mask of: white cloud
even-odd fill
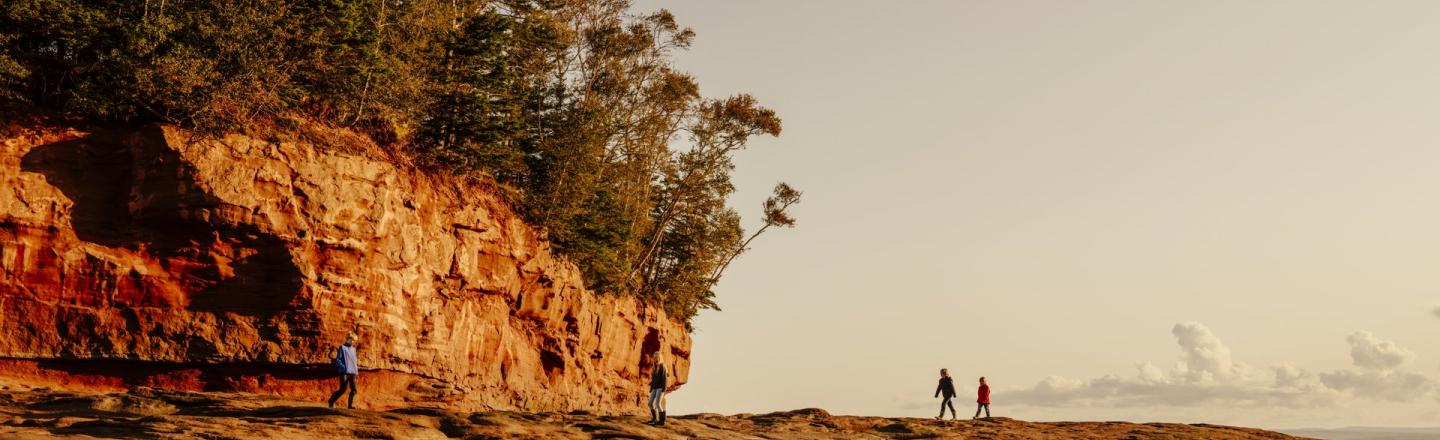
[[[1382,370],[1391,370],[1407,363],[1415,357],[1414,353],[1398,346],[1392,342],[1379,339],[1368,332],[1360,331],[1348,336],[1347,341],[1351,346],[1351,354],[1354,365],[1367,369]]]
[[[1339,395],[1332,392],[1316,392],[1306,389],[1271,387],[1248,383],[1220,384],[1198,384],[1178,382],[1147,382],[1142,379],[1131,379],[1110,375],[1086,381],[1059,377],[1048,378],[1033,388],[1005,393],[1006,401],[1037,406],[1123,407],[1178,406],[1198,406],[1212,403],[1241,404],[1256,406],[1312,407],[1331,405]]]
[[[1271,368],[1275,376],[1274,386],[1277,388],[1300,389],[1312,389],[1317,386],[1323,386],[1319,380],[1318,376],[1304,369],[1288,364],[1283,364]]]
[[[1053,392],[1068,392],[1080,390],[1086,385],[1084,381],[1057,376],[1052,375],[1046,378],[1037,384],[1036,388],[1042,390]]]
[[[1149,362],[1136,363],[1137,372],[1133,378],[1108,375],[1087,381],[1052,375],[1028,389],[1006,392],[1008,401],[1033,406],[1118,407],[1167,406],[1190,407],[1217,403],[1232,406],[1306,408],[1332,406],[1344,399],[1359,397],[1399,402],[1410,401],[1437,394],[1436,381],[1427,375],[1398,370],[1415,357],[1413,353],[1365,332],[1358,332],[1346,339],[1352,347],[1352,360],[1361,370],[1341,370],[1318,374],[1288,363],[1256,371],[1233,359],[1229,348],[1203,324],[1191,322],[1174,325],[1172,329],[1181,353],[1175,368],[1166,371]]]
[[[1355,396],[1400,402],[1415,400],[1435,392],[1437,385],[1433,380],[1422,374],[1397,370],[1415,358],[1415,354],[1390,341],[1379,339],[1369,332],[1359,331],[1346,338],[1351,347],[1352,363],[1362,371],[1342,370],[1319,374],[1320,381],[1329,388],[1351,392]]]
[[[1340,370],[1333,372],[1320,374],[1320,379],[1327,387],[1337,390],[1347,391],[1356,396],[1398,402],[1412,401],[1432,394],[1437,386],[1432,379],[1422,374],[1396,371],[1357,371]]]
[[[1171,332],[1177,339],[1182,351],[1182,366],[1179,371],[1186,381],[1192,383],[1204,383],[1229,380],[1241,374],[1240,369],[1233,363],[1229,348],[1205,326],[1196,322],[1175,324]]]
[[[1169,379],[1163,370],[1148,361],[1137,364],[1138,375],[1140,382],[1151,384],[1160,384],[1169,383]]]

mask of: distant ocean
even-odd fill
[[[1348,428],[1325,429],[1275,429],[1275,431],[1290,435],[1330,440],[1429,440],[1440,439],[1440,427],[1432,428],[1393,428],[1371,427],[1346,427]]]

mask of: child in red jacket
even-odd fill
[[[984,410],[986,419],[990,417],[990,412],[988,407],[990,402],[990,390],[986,382],[985,376],[978,379],[980,384],[978,389],[977,410],[973,418],[979,418],[981,410]]]

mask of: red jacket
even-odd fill
[[[978,391],[978,398],[977,403],[984,404],[990,404],[990,390],[987,384],[980,384]]]

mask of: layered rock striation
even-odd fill
[[[576,266],[552,254],[543,238],[488,189],[413,172],[365,154],[349,154],[300,142],[272,142],[238,135],[208,139],[174,127],[155,126],[129,130],[86,132],[72,129],[14,128],[0,140],[0,376],[34,385],[109,391],[141,386],[187,390],[258,392],[321,400],[335,385],[331,353],[348,332],[358,335],[360,404],[373,408],[434,405],[456,410],[504,409],[636,412],[643,408],[650,365],[664,362],[678,387],[688,374],[690,341],[686,328],[656,308],[630,298],[587,292]]]

